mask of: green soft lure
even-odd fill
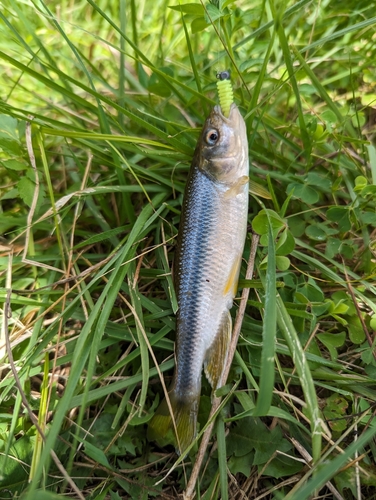
[[[217,77],[218,81],[217,84],[217,88],[221,109],[224,116],[227,117],[229,116],[231,104],[233,103],[234,99],[233,91],[230,79],[230,71],[224,71],[217,73]]]

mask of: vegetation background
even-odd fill
[[[171,446],[160,447],[146,440],[146,426],[163,395],[160,373],[169,384],[173,367],[175,298],[171,270],[184,186],[199,130],[216,99],[215,74],[231,67],[236,99],[248,125],[251,162],[250,234],[246,245],[240,285],[251,290],[229,382],[220,395],[225,395],[193,494],[202,499],[376,499],[375,349],[376,312],[375,293],[376,178],[375,121],[376,20],[375,1],[299,0],[218,0],[181,4],[172,0],[86,0],[0,0],[0,299],[1,305],[0,374],[0,499],[52,500],[56,498],[120,499],[177,498],[186,488],[197,453],[196,441],[187,456],[178,460]],[[254,280],[244,280],[252,229],[261,236]],[[210,388],[204,379],[199,418],[201,430],[206,425],[211,405]]]

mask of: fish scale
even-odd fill
[[[248,204],[248,148],[245,123],[236,105],[232,103],[227,117],[223,115],[220,107],[216,106],[208,118],[198,141],[186,186],[178,239],[174,274],[178,305],[176,328],[176,367],[172,385],[169,392],[169,405],[165,399],[159,407],[149,425],[148,433],[149,439],[160,439],[171,433],[175,436],[176,449],[179,454],[190,445],[196,434],[196,422],[200,396],[202,371],[204,366],[206,375],[214,390],[223,385],[222,374],[226,361],[231,332],[231,318],[229,313],[236,290],[247,226]]]

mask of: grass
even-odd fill
[[[376,229],[375,70],[376,19],[370,2],[250,1],[176,4],[139,2],[3,1],[0,16],[0,324],[0,499],[51,500],[58,498],[120,499],[175,498],[187,491],[201,499],[376,499],[375,444],[376,359],[374,333],[376,329],[375,242]],[[250,290],[238,345],[226,386],[218,391],[223,401],[210,419],[211,391],[204,378],[199,417],[201,431],[188,456],[177,459],[172,447],[161,448],[146,440],[146,427],[172,377],[176,303],[171,272],[184,187],[198,132],[216,99],[215,72],[231,67],[236,100],[248,125],[251,163],[250,228],[239,285]],[[251,246],[251,229],[260,236],[254,279],[244,279]],[[198,451],[202,430],[214,424],[208,445]],[[199,454],[204,461],[197,477],[190,475]],[[238,298],[231,313],[239,311]]]

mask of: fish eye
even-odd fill
[[[208,145],[213,146],[218,142],[219,138],[219,133],[218,131],[214,129],[210,129],[206,134],[205,136],[205,140]]]

